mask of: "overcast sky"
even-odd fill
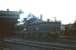
[[[3,10],[7,9],[7,8],[11,10],[17,10],[21,9],[26,13],[24,14],[25,16],[22,15],[21,18],[25,17],[28,12],[30,12],[37,16],[40,16],[38,15],[43,14],[43,19],[45,20],[49,18],[50,20],[54,20],[53,17],[56,17],[58,21],[59,20],[63,21],[61,22],[65,24],[69,23],[73,23],[76,18],[76,0],[0,0],[0,9]]]

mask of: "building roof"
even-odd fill
[[[11,18],[20,18],[18,17],[20,14],[20,12],[16,11],[0,11],[0,18],[6,18],[4,17]]]

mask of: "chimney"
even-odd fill
[[[40,18],[41,22],[42,21],[42,17],[43,15],[41,13]]]
[[[23,13],[23,12],[20,8],[19,13],[19,14]]]
[[[50,22],[50,19],[47,19],[47,22]]]
[[[57,17],[54,17],[55,23],[57,21],[56,18]]]
[[[5,10],[9,11],[11,10],[7,9]]]

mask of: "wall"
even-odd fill
[[[14,35],[15,35],[15,29],[16,19],[10,18],[0,18],[0,38],[8,37]]]
[[[38,24],[34,24],[30,26],[29,25],[29,30],[33,31],[46,32],[51,32],[60,31],[61,29],[61,23],[59,22],[51,22],[47,23],[49,22],[43,22],[45,23]]]

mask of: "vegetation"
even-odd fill
[[[24,26],[22,25],[17,25],[16,28],[17,31],[19,32],[24,30]]]

